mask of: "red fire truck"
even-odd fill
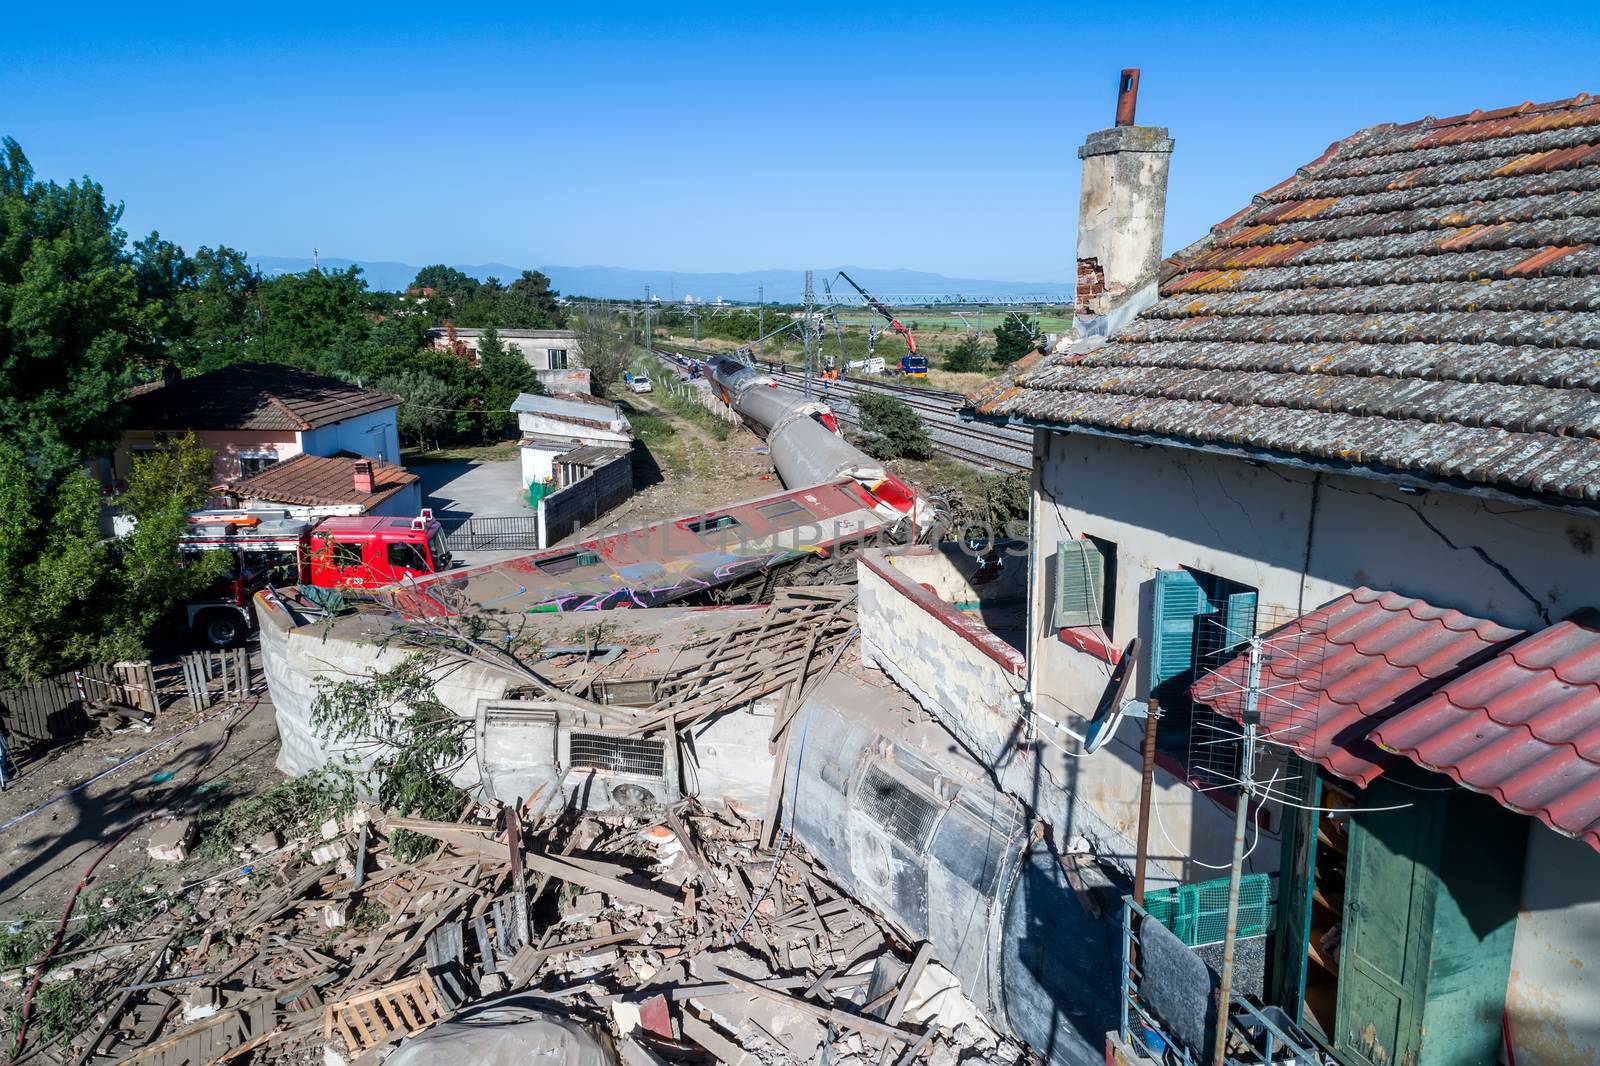
[[[363,590],[382,587],[447,569],[451,562],[442,527],[427,508],[417,517],[361,516],[306,519],[293,517],[285,510],[210,510],[191,513],[188,531],[180,538],[180,550],[189,553],[229,550],[235,558],[231,576],[186,605],[189,626],[203,642],[218,648],[237,645],[255,627],[251,604],[254,593],[269,584],[304,584],[322,588]]]

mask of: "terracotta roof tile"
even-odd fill
[[[1160,300],[1107,343],[1086,342],[1019,367],[971,400],[980,415],[1069,429],[1078,426],[1368,466],[1567,501],[1600,501],[1600,105],[1584,94],[1568,100],[1365,130],[1345,139],[1217,227],[1164,273]]]
[[[128,428],[146,430],[215,430],[304,431],[399,405],[402,399],[391,394],[362,388],[291,367],[267,363],[242,363],[142,391],[128,398]]]
[[[296,506],[330,506],[357,504],[367,511],[420,479],[401,467],[373,460],[374,492],[358,493],[354,485],[355,464],[360,460],[345,456],[325,457],[302,454],[281,463],[277,463],[250,477],[235,479],[219,487],[236,496]]]

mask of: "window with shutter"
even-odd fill
[[[1175,570],[1158,570],[1155,575],[1154,614],[1150,646],[1151,688],[1158,691],[1170,682],[1182,679],[1194,668],[1196,617],[1215,610],[1195,576],[1189,570]]]
[[[1066,540],[1058,542],[1056,554],[1056,581],[1054,609],[1054,629],[1100,625],[1104,619],[1105,577],[1105,560],[1099,547],[1091,540]]]

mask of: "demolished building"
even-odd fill
[[[476,729],[475,782],[514,803],[559,783],[570,807],[622,819],[688,800],[761,816],[751,855],[777,867],[799,852],[910,955],[937,958],[989,1026],[1052,1062],[1157,1061],[1164,1047],[1200,1060],[1220,1037],[1229,1062],[1492,1061],[1503,1044],[1522,1062],[1598,1062],[1595,986],[1569,976],[1600,950],[1593,732],[1600,720],[1593,619],[1572,610],[1600,602],[1588,556],[1600,527],[1592,332],[1599,107],[1585,98],[1364,131],[1350,138],[1159,268],[1160,229],[1085,226],[1086,335],[1028,359],[973,400],[972,415],[1033,427],[1036,459],[1030,541],[970,554],[955,546],[867,547],[850,556],[856,589],[792,589],[763,608],[667,609],[668,593],[722,571],[701,546],[616,566],[600,551],[576,593],[533,559],[402,588],[387,611],[327,622],[285,614],[268,673],[309,721],[324,633],[371,668],[379,630],[476,622],[524,649],[508,664],[497,644],[473,650],[440,696]],[[1134,127],[1131,102],[1119,130],[1085,145],[1101,182],[1135,184],[1085,193],[1084,209],[1160,216],[1166,162],[1105,156],[1171,151],[1164,131]],[[1257,902],[1227,938],[1232,995],[1220,1017],[1214,1001],[1217,908],[1184,923],[1179,906],[1202,906],[1232,842]],[[1299,701],[1262,742],[1271,776],[1250,777],[1238,724],[1258,723],[1261,670]],[[670,523],[669,536],[750,528],[747,544],[777,546],[753,518]],[[698,1017],[676,1030],[726,1059],[749,1052]],[[825,422],[757,390],[745,406],[773,406],[772,428]],[[627,638],[566,612],[623,606]],[[861,1016],[872,999],[823,998],[809,1008]],[[726,367],[729,399],[758,384]],[[654,671],[645,647],[671,654],[669,669]],[[843,501],[860,491],[854,478],[831,484]],[[616,645],[615,679],[596,665]]]

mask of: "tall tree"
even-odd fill
[[[198,445],[191,432],[149,453],[135,456],[127,487],[117,502],[134,521],[134,529],[117,543],[115,608],[110,629],[99,650],[108,658],[139,658],[146,636],[176,606],[227,574],[233,562],[228,552],[213,552],[187,557],[180,556],[179,539],[187,525],[188,512],[202,507],[209,496],[213,453]]]
[[[483,396],[485,433],[501,433],[516,427],[516,419],[509,408],[520,393],[538,394],[541,390],[536,371],[529,365],[520,350],[501,341],[496,330],[490,327],[480,335],[478,350],[479,362],[478,367],[486,386]]]
[[[343,271],[311,271],[274,277],[260,284],[259,295],[262,317],[262,342],[253,354],[262,359],[328,372],[339,369],[331,354],[337,346],[357,344],[369,334],[367,287],[359,267],[353,266]]]
[[[994,330],[996,341],[994,359],[1003,365],[1014,362],[1032,351],[1039,344],[1040,334],[1033,322],[1021,312],[1010,312]]]
[[[18,446],[0,439],[0,685],[39,680],[89,658],[98,643],[102,603],[102,580],[108,551],[99,529],[100,497],[97,485],[80,469],[73,470],[53,486],[46,486]]]
[[[116,438],[120,397],[135,368],[156,358],[165,310],[141,291],[140,279],[119,223],[123,208],[108,201],[100,185],[86,178],[63,186],[38,180],[18,143],[7,137],[0,144],[0,437],[18,445],[48,486],[66,475],[86,453],[103,449]],[[159,276],[172,265],[150,263],[150,281],[159,287]]]

